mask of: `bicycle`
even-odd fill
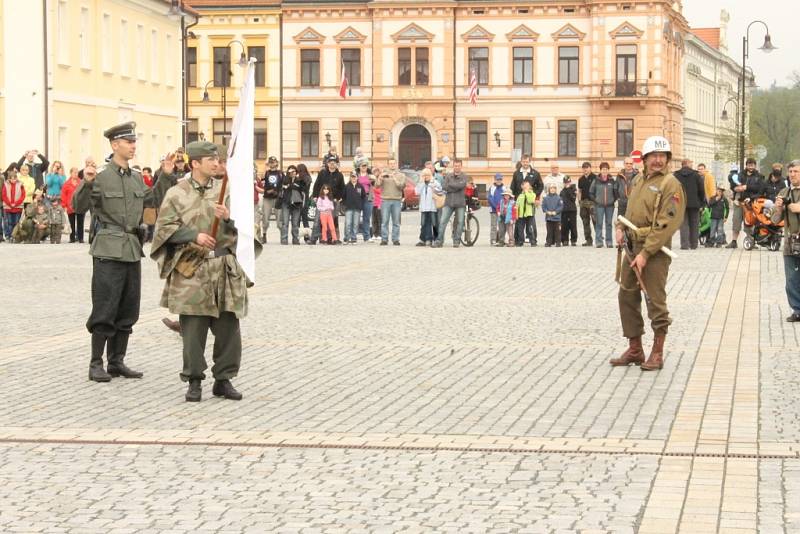
[[[477,217],[472,213],[481,207],[479,199],[473,196],[467,198],[465,214],[464,229],[460,240],[463,245],[469,247],[473,246],[477,242],[480,232],[480,226]]]

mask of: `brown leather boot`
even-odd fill
[[[653,346],[649,357],[645,363],[641,364],[641,370],[645,371],[654,370],[659,370],[663,368],[663,348],[665,339],[665,335],[656,335],[654,338]]]
[[[620,357],[611,359],[608,362],[613,366],[627,366],[631,364],[640,365],[645,361],[645,357],[642,345],[642,340],[641,336],[629,338],[629,347]]]

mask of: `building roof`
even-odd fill
[[[720,28],[691,28],[690,31],[700,39],[707,44],[712,47],[716,49],[720,49]]]
[[[280,4],[280,0],[266,1],[268,0],[184,0],[186,4],[190,4],[194,8],[252,8],[275,7]]]

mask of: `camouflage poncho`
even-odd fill
[[[196,238],[198,232],[210,233],[214,218],[214,205],[218,201],[221,181],[211,180],[205,187],[190,179],[185,179],[169,189],[161,205],[155,229],[150,257],[158,262],[161,278],[166,280],[160,304],[176,314],[209,316],[217,318],[221,312],[233,312],[239,318],[245,317],[247,310],[247,287],[252,286],[235,257],[237,233],[234,223],[221,221],[217,237],[217,252],[228,251],[228,255],[204,260],[193,276],[188,279],[174,269],[187,245],[174,243],[173,234],[184,235],[188,228]],[[226,196],[226,206],[230,202]]]

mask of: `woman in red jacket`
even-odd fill
[[[84,213],[76,213],[73,208],[72,199],[73,195],[81,180],[78,175],[78,169],[74,167],[70,169],[70,175],[62,187],[61,195],[62,205],[66,210],[68,215],[68,219],[70,224],[70,243],[78,242],[83,244],[84,240]]]
[[[17,178],[17,171],[16,167],[9,167],[6,172],[6,178],[3,186],[1,195],[4,215],[4,227],[5,237],[10,243],[12,240],[12,232],[14,228],[19,222],[23,208],[23,204],[25,197],[25,190],[22,184]]]

